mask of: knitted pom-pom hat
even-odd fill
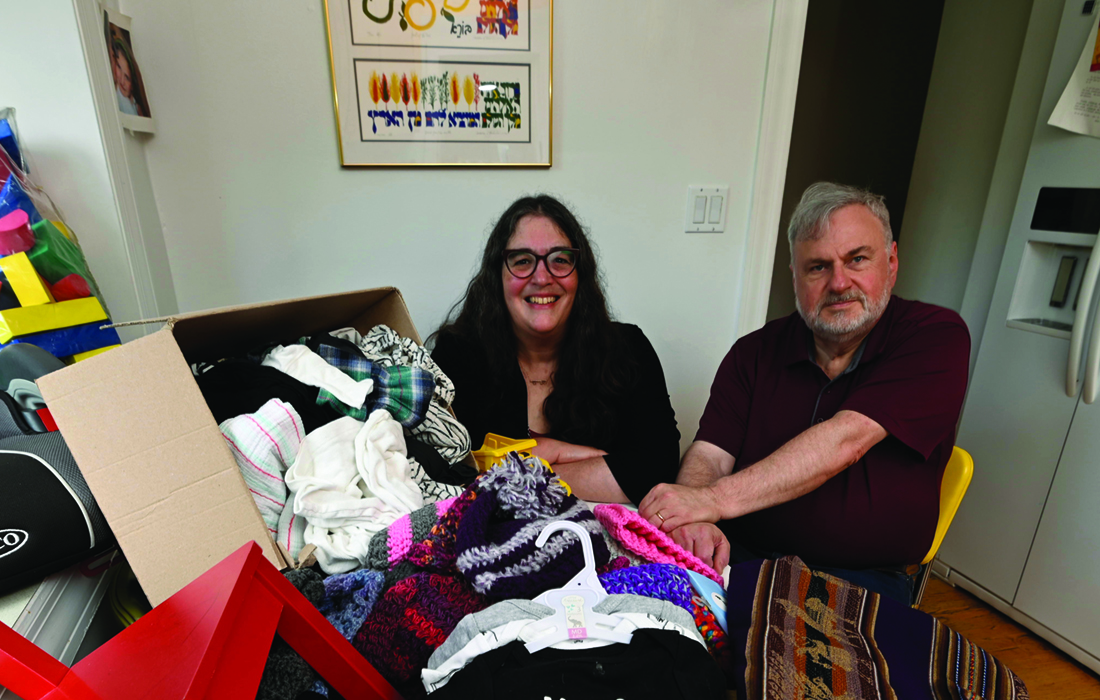
[[[459,522],[457,541],[457,568],[478,592],[495,599],[516,598],[533,598],[547,590],[562,586],[584,568],[583,550],[577,536],[568,530],[553,533],[541,549],[534,542],[549,523],[560,520],[572,521],[582,526],[590,534],[597,566],[605,564],[609,557],[600,526],[589,509],[575,497],[566,495],[565,486],[535,457],[523,459],[510,452],[504,460],[484,474],[471,486],[478,494]]]
[[[666,534],[652,525],[636,512],[617,504],[599,504],[594,509],[595,517],[623,547],[651,563],[661,563],[674,564],[697,572],[724,586],[724,581],[718,572],[691,553],[679,546]]]
[[[419,677],[433,651],[445,641],[464,616],[487,608],[488,602],[459,577],[422,572],[398,582],[381,597],[353,640],[353,646],[406,698],[423,697],[425,693]]]

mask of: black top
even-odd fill
[[[622,334],[623,346],[633,353],[637,378],[628,391],[614,402],[617,419],[614,435],[589,445],[608,452],[605,459],[620,488],[635,505],[658,483],[675,481],[679,459],[679,434],[659,358],[648,340],[637,326],[615,323],[615,331]],[[485,353],[473,343],[452,334],[440,334],[431,356],[455,384],[456,393],[452,407],[457,417],[469,431],[472,443],[479,448],[487,432],[515,439],[528,437],[526,383],[517,363],[509,367],[490,369]],[[503,397],[493,387],[489,378],[492,372],[505,372]],[[552,426],[546,437],[559,439],[566,426]]]

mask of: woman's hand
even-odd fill
[[[537,445],[530,450],[532,454],[546,461],[551,465],[575,462],[605,456],[607,452],[595,448],[566,442],[549,438],[537,438]]]

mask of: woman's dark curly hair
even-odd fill
[[[502,397],[504,386],[520,372],[512,320],[505,302],[502,276],[505,250],[520,221],[528,215],[544,216],[552,221],[578,250],[576,269],[578,284],[553,379],[553,391],[544,403],[544,413],[555,436],[573,443],[593,445],[614,434],[616,416],[611,409],[612,398],[623,393],[633,378],[634,368],[625,361],[629,355],[612,323],[594,251],[583,227],[568,208],[552,196],[542,194],[518,199],[499,218],[488,238],[479,269],[469,284],[465,294],[450,310],[448,319],[434,335],[454,334],[481,347],[490,367],[509,368],[486,379],[495,381]]]

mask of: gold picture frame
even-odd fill
[[[324,4],[340,160],[344,167],[508,167],[549,168],[552,164],[553,0],[323,0]]]

